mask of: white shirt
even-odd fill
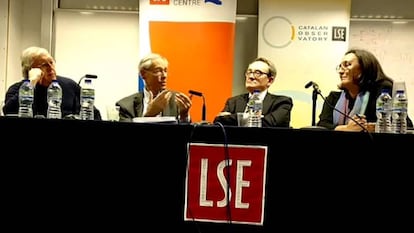
[[[147,111],[147,110],[149,103],[152,99],[152,93],[145,88],[144,89],[143,107],[143,117]]]
[[[261,92],[260,91],[259,97],[261,101],[263,101],[268,91],[267,89],[265,90]],[[249,93],[249,100],[253,94],[254,93]]]

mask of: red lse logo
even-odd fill
[[[228,222],[259,225],[263,225],[264,209],[264,192],[266,172],[267,151],[267,147],[261,146],[228,145],[226,149],[222,144],[209,144],[195,143],[189,145],[188,166],[186,181],[186,203],[184,216],[185,220],[191,221]],[[229,150],[227,154],[225,150]]]
[[[169,2],[171,1],[167,0],[150,0],[150,5],[169,5]]]

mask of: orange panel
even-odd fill
[[[190,89],[204,93],[207,112],[206,120],[211,122],[214,118],[222,109],[227,98],[231,96],[232,92],[234,45],[235,24],[223,22],[150,22],[150,35],[151,51],[157,53],[161,54],[169,59],[168,82],[168,88],[186,93],[186,95]],[[193,96],[193,105],[190,112],[193,122],[199,122],[202,118],[202,97]]]

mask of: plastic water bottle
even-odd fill
[[[382,90],[381,94],[379,96],[376,101],[376,113],[377,119],[375,127],[375,132],[378,133],[391,133],[391,126],[392,104],[392,99],[390,95],[388,90]]]
[[[80,104],[80,118],[83,120],[94,120],[94,109],[95,91],[91,79],[85,79],[82,86],[81,85]]]
[[[392,114],[392,132],[394,133],[401,134],[405,134],[407,131],[407,116],[408,100],[404,90],[397,90],[394,99],[393,97]]]
[[[62,117],[61,107],[62,101],[62,89],[57,80],[53,80],[51,84],[49,86],[47,90],[47,99],[48,105],[47,114],[47,118],[56,119],[61,119]]]
[[[248,103],[248,127],[262,127],[262,115],[263,103],[259,95],[260,95],[260,91],[255,89]]]
[[[33,111],[32,107],[34,99],[34,88],[31,84],[29,79],[25,79],[21,85],[19,89],[19,103],[18,116],[21,117],[29,117],[29,118],[33,117]]]

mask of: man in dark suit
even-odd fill
[[[189,122],[189,111],[192,104],[191,99],[186,95],[177,91],[167,90],[167,82],[168,60],[159,54],[151,53],[141,59],[139,66],[140,74],[145,83],[145,87],[143,91],[125,97],[117,101],[116,105],[120,106],[119,113],[119,121],[132,121],[133,118],[138,117],[171,116],[176,117],[179,122]]]
[[[225,125],[237,125],[237,112],[245,112],[248,101],[254,90],[260,90],[260,97],[263,101],[262,120],[262,127],[290,127],[291,111],[293,106],[293,102],[291,98],[286,96],[272,94],[268,92],[268,89],[273,82],[276,76],[276,68],[272,62],[265,58],[259,57],[249,64],[245,74],[246,79],[245,84],[248,93],[243,94],[232,97],[227,100],[223,109],[215,118],[213,122],[219,122]]]

